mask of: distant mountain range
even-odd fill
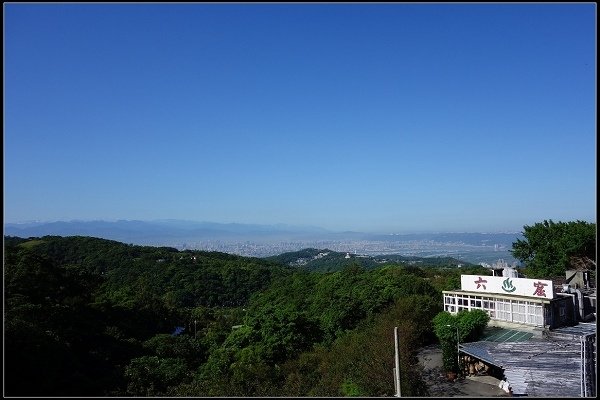
[[[183,220],[167,219],[149,221],[129,220],[105,221],[101,220],[93,221],[67,221],[45,222],[11,223],[4,224],[4,235],[24,237],[35,237],[48,235],[69,236],[90,236],[137,244],[154,244],[159,245],[176,240],[196,240],[200,239],[227,240],[248,240],[252,238],[264,239],[269,238],[281,239],[288,238],[302,238],[307,235],[316,236],[329,232],[319,227],[304,227],[281,224],[269,225],[229,223],[201,222]]]
[[[521,233],[426,233],[404,234],[378,234],[348,231],[342,232],[334,232],[318,227],[280,224],[270,225],[233,223],[198,222],[185,220],[166,219],[153,221],[128,220],[106,221],[102,220],[86,221],[77,220],[67,221],[45,222],[4,223],[4,234],[23,237],[51,235],[66,236],[91,236],[122,241],[142,241],[180,238],[219,239],[282,238],[303,238],[309,240],[359,240],[382,241],[418,241],[459,242],[471,245],[510,245],[517,237],[521,237]]]

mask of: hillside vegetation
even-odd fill
[[[362,264],[368,258],[342,258],[326,250],[310,249],[267,259],[244,257],[215,252],[179,250],[167,247],[137,246],[99,238],[46,236],[28,238],[4,237],[4,286],[5,394],[9,396],[377,396],[393,395],[394,327],[399,327],[403,396],[427,396],[428,390],[419,373],[416,352],[421,346],[436,342],[432,320],[442,309],[441,291],[460,288],[460,274],[490,274],[480,266],[417,265],[391,259]],[[303,268],[288,264],[321,255],[316,261],[332,263]],[[583,248],[589,256],[588,246],[578,247],[571,242],[567,249]],[[324,253],[334,256],[329,261]]]
[[[183,395],[189,396],[282,395],[342,395],[349,390],[370,395],[392,394],[394,382],[388,378],[393,365],[392,326],[400,326],[403,333],[403,364],[414,364],[415,348],[432,340],[430,321],[422,321],[424,315],[434,315],[440,308],[440,289],[457,283],[457,273],[447,273],[444,277],[432,271],[390,264],[369,269],[353,264],[331,273],[320,273],[301,270],[270,260],[199,251],[180,251],[166,247],[135,246],[98,238],[45,236],[40,238],[5,237],[5,326],[6,394],[22,396]],[[407,376],[404,383],[406,393],[423,394],[427,390],[417,376]]]

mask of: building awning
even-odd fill
[[[459,349],[461,353],[467,354],[476,358],[488,364],[493,365],[497,367],[501,367],[500,361],[496,360],[493,356],[489,351],[489,348],[495,346],[496,344],[492,342],[488,342],[480,341],[481,342],[476,342],[459,344]]]

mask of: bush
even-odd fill
[[[461,342],[470,342],[479,340],[482,336],[484,330],[490,319],[489,315],[484,310],[474,310],[470,311],[462,311],[457,314],[457,317]]]

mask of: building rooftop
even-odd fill
[[[489,364],[502,368],[514,395],[524,395],[540,397],[580,397],[582,392],[581,376],[582,372],[582,347],[579,338],[585,335],[596,333],[596,324],[581,323],[575,326],[557,329],[551,332],[544,338],[538,338],[530,333],[498,328],[494,331],[489,330],[484,340],[478,342],[464,343],[459,346],[461,351],[477,358]],[[589,360],[591,367],[596,369],[595,355],[593,360]]]
[[[576,325],[572,326],[568,326],[554,329],[549,332],[550,337],[554,338],[567,339],[578,339],[578,337],[594,333],[596,333],[596,322],[588,323],[581,322]]]

